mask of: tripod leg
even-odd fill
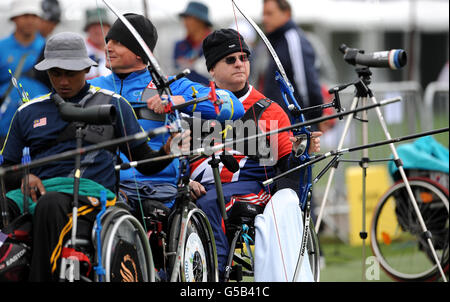
[[[362,280],[364,281],[366,280],[365,275],[365,271],[366,265],[365,267],[366,253],[366,240],[367,236],[366,227],[366,195],[367,175],[367,171],[369,159],[368,149],[363,149],[362,152],[361,169],[362,167],[362,229],[360,233],[360,237],[362,240]],[[368,145],[368,122],[367,111],[362,111],[362,139],[363,145]],[[366,106],[367,97],[362,97],[363,106]]]
[[[447,280],[439,260],[435,249],[432,243],[431,238],[431,234],[428,230],[421,214],[415,198],[409,183],[396,149],[394,143],[389,144],[391,149],[394,159],[404,183],[411,202],[419,221],[421,228],[427,239],[428,244],[431,252],[444,281],[447,282]],[[385,134],[387,140],[391,140],[392,139],[381,111],[378,106],[375,109],[379,120]],[[372,102],[376,104],[377,102],[375,97],[371,96]]]
[[[71,248],[75,249],[76,243],[76,237],[78,225],[78,208],[79,204],[78,203],[79,189],[81,174],[80,166],[81,164],[81,155],[77,154],[75,158],[75,171],[74,175],[73,196],[72,221],[72,225],[71,240],[72,244]],[[76,130],[76,142],[77,148],[81,148],[82,146],[83,135],[82,130],[83,124],[78,124]],[[73,259],[69,259],[70,271],[69,278],[69,282],[74,282],[74,273],[73,275],[75,262]]]
[[[333,180],[336,168],[334,167],[333,166],[330,170],[330,173],[325,191],[322,201],[318,217],[317,216],[316,227],[316,232],[318,233],[320,229],[323,212],[326,204],[329,191],[331,187],[331,184]],[[345,122],[344,130],[340,139],[337,149],[340,150],[342,147],[344,143],[345,138],[348,132],[352,118],[352,115],[348,115]],[[356,108],[358,101],[358,97],[355,97],[352,102],[350,110],[354,110]]]

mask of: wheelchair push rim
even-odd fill
[[[177,213],[173,220],[170,232],[169,249],[173,255],[169,260],[172,275],[174,272],[174,268],[176,257],[180,258],[180,265],[178,268],[178,281],[185,282],[218,282],[217,255],[214,238],[210,224],[204,212],[197,208],[193,208],[188,213],[185,224],[181,227],[181,213]],[[182,246],[179,255],[175,255],[178,245],[179,238],[183,238]],[[179,235],[181,230],[182,236]]]
[[[102,263],[105,270],[105,282],[111,282],[119,281],[124,282],[154,282],[155,278],[154,267],[151,250],[145,231],[139,221],[125,210],[118,208],[110,211],[107,217],[102,221],[103,226],[101,239],[102,241]]]

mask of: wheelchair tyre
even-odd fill
[[[437,265],[432,254],[427,241],[423,236],[423,232],[406,190],[405,182],[401,181],[393,185],[382,197],[375,210],[371,228],[371,244],[372,250],[384,271],[396,281],[431,281],[437,279],[441,276]],[[432,242],[442,267],[448,278],[449,260],[448,256],[449,244],[449,191],[437,183],[427,178],[408,178],[409,182],[426,226],[432,235]]]
[[[180,267],[179,268],[178,281],[185,282],[218,282],[217,261],[217,256],[214,238],[210,224],[204,212],[197,208],[192,204],[190,204],[188,218],[186,225],[186,232],[183,238],[185,238],[182,246]],[[169,242],[169,251],[171,255],[169,258],[169,265],[171,273],[174,267],[181,227],[182,214],[181,211],[176,213],[170,225]]]
[[[113,207],[106,213],[102,222],[102,230],[101,234],[102,246],[102,263],[105,270],[105,282],[155,282],[154,266],[149,242],[145,232],[139,221],[126,210],[121,208]],[[93,232],[95,234],[95,225]],[[96,240],[92,240],[95,244]]]

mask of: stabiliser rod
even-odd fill
[[[128,169],[131,167],[135,167],[140,164],[159,161],[188,155],[211,154],[233,144],[240,143],[257,139],[263,136],[275,135],[279,133],[301,127],[307,126],[343,116],[370,109],[390,104],[402,100],[398,97],[396,98],[384,100],[378,103],[331,115],[317,118],[311,120],[268,132],[254,135],[236,140],[227,142],[211,147],[195,149],[189,154],[172,154],[148,159],[137,162],[132,162],[116,166],[116,170],[123,169]],[[164,134],[172,131],[169,127],[165,126],[138,133],[128,136],[93,145],[63,152],[59,154],[53,155],[33,161],[27,164],[18,164],[6,167],[0,167],[0,178],[8,173],[18,171],[27,168],[34,168],[48,163],[53,161],[57,161],[67,159],[77,155],[95,151],[101,149],[115,146],[137,140]]]
[[[354,147],[341,149],[342,150],[333,150],[321,155],[316,155],[313,159],[308,162],[298,166],[294,168],[265,181],[262,184],[265,186],[272,184],[275,181],[286,176],[287,175],[298,170],[306,167],[329,157],[361,150],[399,142],[413,139],[425,136],[433,135],[449,131],[448,127],[415,134],[405,136],[392,139]]]
[[[197,149],[186,155],[191,156],[206,154],[206,155],[210,155],[215,152],[222,150],[223,148],[231,145],[249,141],[258,139],[261,137],[274,135],[297,128],[307,126],[343,116],[370,109],[390,104],[396,102],[401,101],[400,97],[384,100],[378,103],[335,114],[314,119],[271,131],[250,136],[231,141],[226,142],[211,147],[211,146]],[[126,163],[116,166],[116,170],[125,170],[134,167],[136,167],[140,164],[144,164],[157,161],[180,157],[180,154],[170,154],[164,156]]]
[[[58,161],[74,157],[83,154],[101,149],[119,145],[133,141],[164,134],[171,130],[167,127],[161,127],[145,132],[140,132],[133,135],[128,136],[112,140],[89,146],[75,149],[71,150],[32,161],[27,164],[20,164],[9,166],[5,168],[0,166],[0,177],[2,177],[6,174],[10,172],[18,171],[27,168],[32,168],[47,164],[54,161]]]

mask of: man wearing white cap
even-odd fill
[[[53,88],[51,93],[30,101],[20,107],[13,118],[8,136],[1,154],[4,159],[4,165],[20,164],[23,147],[29,147],[31,159],[36,160],[75,149],[76,145],[76,123],[67,119],[61,112],[61,103],[72,103],[84,108],[93,105],[112,105],[122,116],[117,122],[106,125],[90,125],[92,121],[86,121],[83,130],[83,147],[144,131],[139,124],[129,103],[118,94],[92,86],[86,82],[85,76],[91,67],[98,64],[88,57],[83,37],[77,33],[63,32],[54,35],[48,39],[44,53],[44,60],[35,65],[35,69],[47,71]],[[79,197],[80,206],[90,205],[90,197],[98,198],[101,190],[107,191],[108,199],[114,202],[117,191],[117,185],[115,168],[117,148],[130,159],[139,160],[170,154],[171,138],[157,151],[150,149],[145,138],[110,148],[105,148],[81,156],[81,168],[75,172],[75,158],[58,161],[53,161],[43,166],[30,169],[26,182],[22,183],[23,194],[29,195],[29,209],[33,217],[33,242],[30,281],[49,281],[54,279],[60,257],[60,245],[64,236],[63,230],[71,227],[68,215],[72,207],[74,174],[80,178]],[[22,212],[23,197],[21,187],[22,173],[12,173],[5,178],[9,212],[13,218]],[[136,169],[144,174],[153,174],[165,168],[172,160],[164,160],[157,163],[142,164]],[[181,151],[189,151],[189,130],[183,136]],[[94,217],[84,216],[79,219],[92,224]],[[64,182],[72,187],[68,193],[64,186]],[[92,213],[98,212],[96,207]]]
[[[40,1],[34,0],[15,0],[11,2],[9,19],[16,24],[14,32],[4,39],[0,40],[0,140],[6,136],[9,124],[15,112],[21,103],[21,97],[10,83],[11,76],[8,71],[10,69],[29,94],[30,98],[46,93],[48,90],[44,85],[28,77],[18,77],[32,69],[44,47],[45,41],[38,31],[41,13]]]

